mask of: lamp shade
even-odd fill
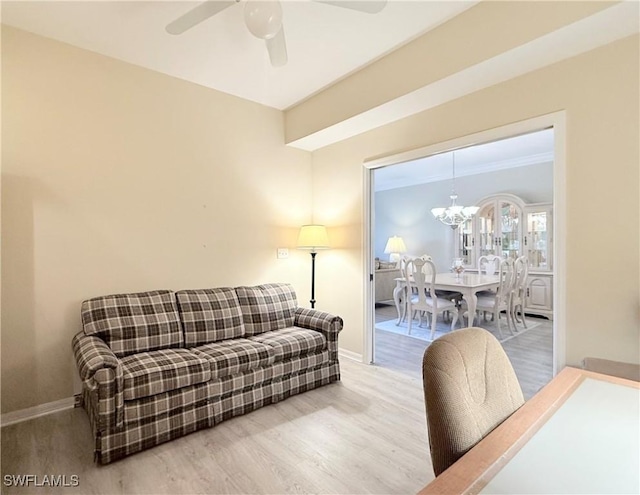
[[[407,251],[406,246],[402,238],[397,236],[393,236],[388,239],[384,252],[386,254],[399,254],[403,253]]]
[[[323,225],[303,225],[300,230],[297,245],[298,249],[308,249],[312,250],[321,249],[330,249],[326,227]]]

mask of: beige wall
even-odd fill
[[[166,288],[176,289],[286,281],[294,283],[303,304],[309,299],[309,254],[292,250],[290,260],[276,260],[277,246],[295,247],[298,225],[311,221],[311,154],[284,146],[282,113],[247,101],[10,28],[2,29],[2,412],[12,411],[72,396],[77,373],[70,351],[71,337],[80,330],[79,311],[82,299],[110,293]]]
[[[80,329],[79,308],[82,299],[108,293],[163,288],[207,287],[277,281],[293,282],[304,305],[308,299],[309,254],[292,250],[290,260],[275,260],[276,246],[294,247],[298,225],[312,220],[329,225],[333,249],[319,253],[317,263],[317,307],[345,317],[340,347],[362,354],[364,329],[363,202],[363,160],[432,144],[560,110],[567,111],[567,362],[578,363],[586,354],[639,362],[639,258],[640,202],[638,90],[638,42],[636,36],[484,90],[315,152],[313,156],[284,146],[283,113],[256,104],[13,29],[2,28],[2,413],[71,396],[77,375],[70,352],[70,338]],[[347,90],[318,95],[298,117],[311,129],[341,120],[358,100]],[[398,73],[386,72],[364,80],[369,91],[394,87]],[[398,70],[410,71],[416,61],[404,51],[398,59],[386,59]],[[605,206],[632,216],[608,214]],[[313,101],[322,101],[322,111],[315,111]],[[448,57],[446,42],[439,56]],[[605,255],[606,264],[594,261]]]
[[[345,78],[321,92],[286,111],[285,120],[287,142],[291,142],[442,79],[468,67],[482,62],[613,5],[618,2],[574,1],[482,1],[473,7],[388,55]]]
[[[362,353],[364,332],[363,259],[363,162],[370,157],[390,155],[402,150],[418,148],[565,109],[567,120],[567,216],[566,221],[567,251],[566,282],[567,364],[577,364],[588,355],[640,363],[639,282],[639,231],[638,227],[640,142],[639,109],[639,37],[634,36],[579,56],[472,94],[408,118],[314,152],[313,161],[314,213],[328,224],[343,226],[345,255],[326,269],[330,272],[319,289],[327,304],[345,318],[346,328],[341,337],[341,345],[354,352]],[[337,97],[331,101],[329,108],[341,109],[346,102]]]

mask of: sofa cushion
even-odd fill
[[[293,326],[295,313],[297,306],[296,294],[292,286],[288,284],[267,284],[253,287],[237,287],[236,289],[242,312],[246,336],[256,335],[264,332],[281,329]]]
[[[107,343],[116,356],[121,357],[141,352],[150,351],[173,347],[182,347],[183,335],[174,293],[168,289],[138,293],[102,296],[82,302],[81,314],[85,335],[97,335]]]
[[[205,382],[211,378],[210,366],[208,361],[186,349],[165,349],[135,354],[124,357],[121,361],[123,367],[124,385],[124,400],[133,400]]]
[[[240,338],[213,343],[192,348],[190,350],[200,357],[208,360],[210,365],[212,379],[219,378],[245,371],[273,364],[275,360],[275,356],[274,352],[270,346],[257,342],[251,341],[247,339]]]
[[[176,292],[176,296],[183,325],[185,345],[189,347],[244,336],[245,332],[241,309],[236,292],[233,288],[213,288],[215,289],[184,290]]]
[[[250,340],[260,342],[273,348],[275,352],[275,357],[276,361],[280,361],[321,351],[327,347],[326,339],[322,333],[316,331],[294,327],[263,333],[249,338]]]

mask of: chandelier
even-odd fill
[[[448,225],[455,229],[464,222],[472,218],[479,208],[476,206],[470,206],[466,207],[457,205],[456,201],[458,196],[455,191],[455,152],[452,152],[453,171],[452,182],[452,192],[450,196],[451,201],[451,205],[445,208],[433,208],[431,211],[435,218],[442,222],[443,224]]]

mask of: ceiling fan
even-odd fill
[[[248,0],[245,5],[244,14],[245,23],[249,31],[258,38],[264,39],[272,66],[277,67],[285,65],[288,59],[282,17],[282,7],[279,0]],[[240,2],[240,0],[207,0],[176,19],[166,26],[166,30],[169,34],[178,35],[182,33],[233,5]],[[387,0],[313,0],[317,2],[350,9],[372,14],[380,12],[386,6]]]

